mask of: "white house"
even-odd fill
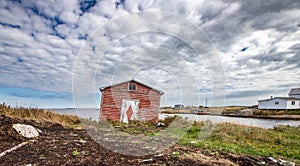
[[[300,100],[300,88],[295,88],[291,89],[288,95],[289,95],[289,97],[299,98]]]
[[[296,89],[291,89],[291,91],[289,93],[289,97],[272,97],[268,99],[260,100],[258,102],[258,109],[262,109],[279,110],[285,110],[296,109],[300,109],[300,88],[294,88]]]

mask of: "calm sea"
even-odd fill
[[[77,109],[71,108],[67,108],[69,109],[52,109],[52,111],[54,111],[60,114],[67,114],[76,115],[82,118],[96,120],[94,121],[98,121],[99,113],[99,108],[81,108]]]

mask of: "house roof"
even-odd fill
[[[288,95],[300,95],[300,88],[294,88],[292,89],[291,89]]]
[[[291,100],[299,100],[300,102],[300,99],[299,98],[289,97],[274,97],[272,98],[260,100],[258,100],[258,102],[263,101],[267,101],[277,99]]]
[[[107,86],[106,86],[99,88],[101,92],[107,88],[119,85],[124,83],[133,82],[140,84],[153,90],[161,94],[162,96],[164,93],[165,92],[156,89],[141,82],[133,79],[129,80],[118,83]]]

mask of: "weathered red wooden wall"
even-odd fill
[[[159,113],[160,99],[161,94],[157,91],[136,82],[132,81],[124,83],[114,86],[105,88],[102,92],[102,96],[100,108],[99,121],[102,118],[114,120],[120,120],[121,108],[123,99],[132,100],[140,100],[139,107],[138,118],[141,120],[149,121],[149,120],[153,121],[157,121]],[[136,85],[136,91],[129,91],[128,88],[129,83]]]

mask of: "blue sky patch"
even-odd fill
[[[95,0],[83,0],[85,1],[81,1],[80,4],[80,10],[84,13],[88,11],[88,10],[96,5],[97,1]]]
[[[22,58],[18,58],[18,62],[20,63],[24,61]]]
[[[0,25],[13,28],[19,29],[22,27],[19,25],[15,25],[2,22],[0,22]]]
[[[249,47],[245,47],[241,49],[242,52],[246,51]]]
[[[71,99],[72,97],[73,96],[69,93],[60,93],[44,91],[35,90],[27,88],[21,88],[4,86],[0,86],[0,92],[1,94],[5,94],[11,96],[17,97],[32,98],[36,98],[51,99],[58,98]]]

